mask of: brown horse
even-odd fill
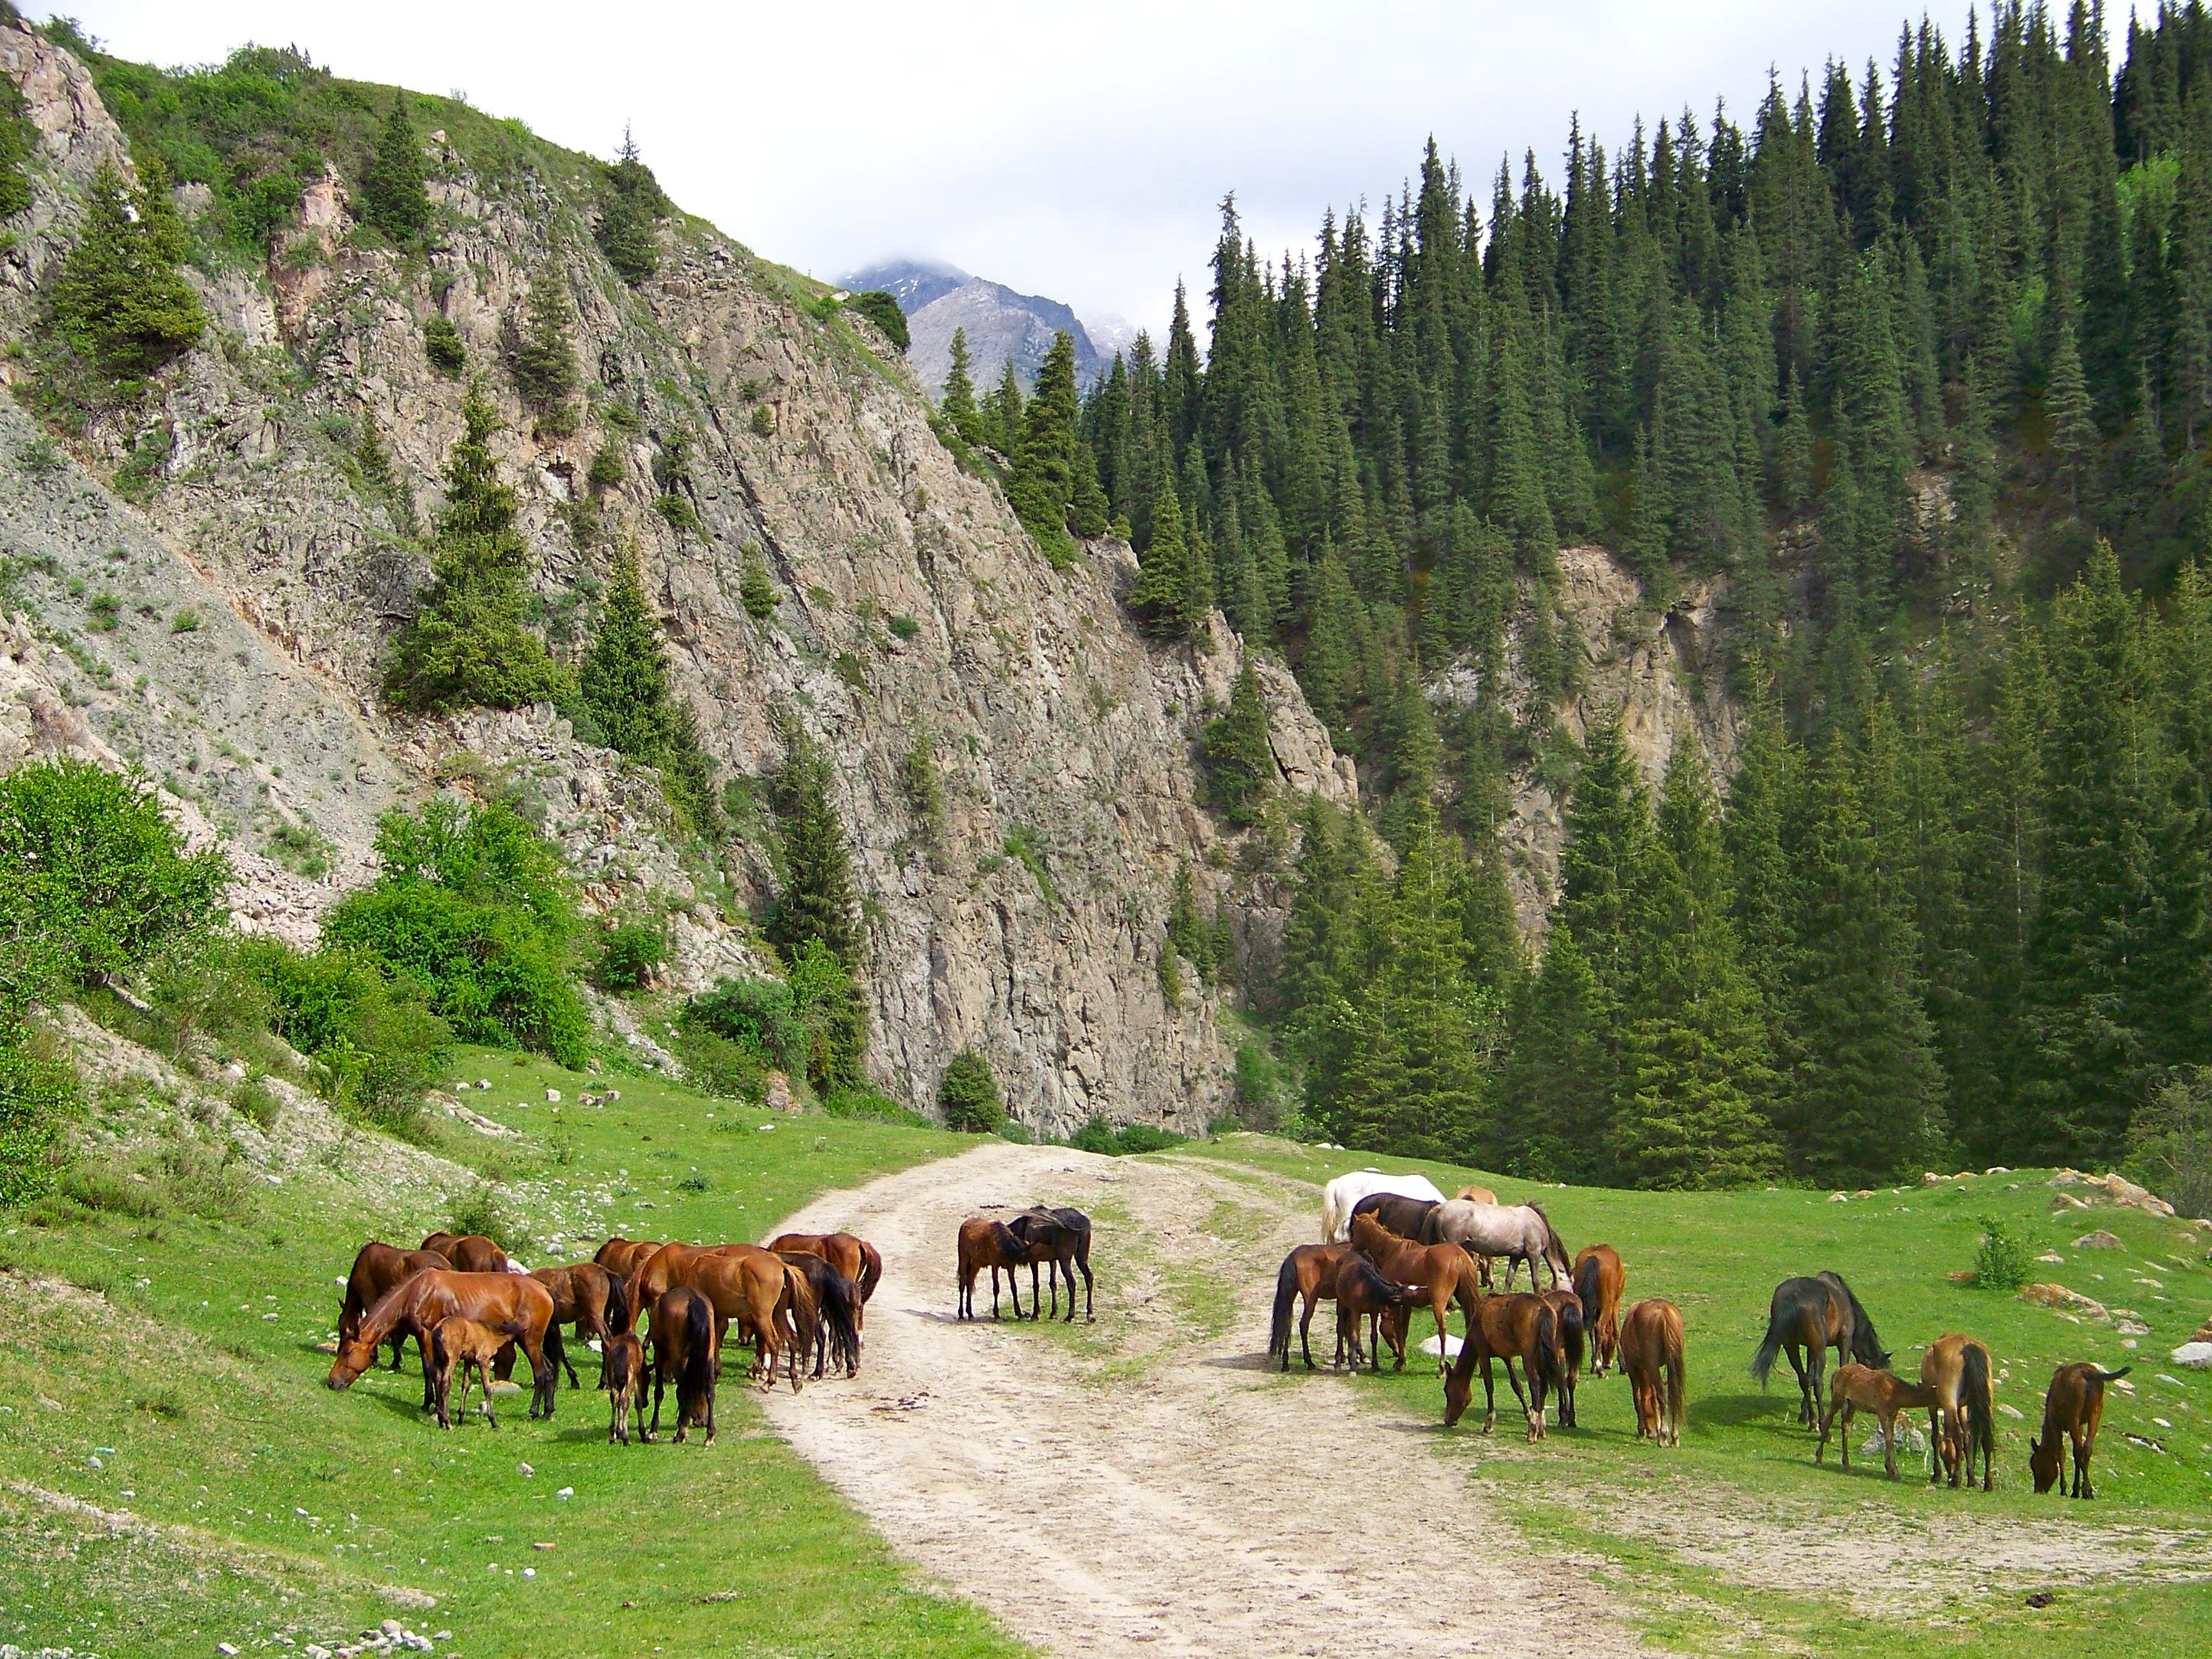
[[[1831,1431],[1841,1414],[1841,1464],[1847,1472],[1850,1467],[1850,1429],[1857,1410],[1873,1410],[1879,1416],[1884,1443],[1886,1475],[1893,1481],[1899,1478],[1896,1462],[1896,1420],[1903,1412],[1927,1407],[1933,1412],[1941,1401],[1931,1386],[1909,1384],[1886,1370],[1856,1364],[1839,1365],[1830,1382],[1830,1402],[1820,1419],[1816,1464],[1823,1460]]]
[[[1618,1362],[1620,1342],[1620,1310],[1625,1290],[1625,1269],[1618,1253],[1608,1244],[1586,1245],[1574,1258],[1573,1284],[1581,1304],[1583,1324],[1590,1338],[1595,1375],[1601,1376]]]
[[[495,1328],[459,1315],[441,1320],[433,1333],[430,1364],[435,1370],[435,1410],[440,1427],[449,1430],[453,1427],[452,1387],[457,1367],[461,1377],[460,1410],[465,1413],[470,1367],[473,1366],[482,1388],[482,1407],[488,1426],[497,1428],[491,1400],[491,1365],[526,1328],[523,1321],[510,1321]]]
[[[781,1359],[797,1341],[802,1310],[809,1329],[815,1316],[811,1291],[802,1274],[777,1255],[742,1243],[702,1248],[671,1243],[661,1246],[641,1269],[634,1286],[637,1305],[650,1307],[672,1289],[687,1286],[699,1291],[710,1302],[715,1320],[717,1354],[727,1327],[737,1323],[740,1338],[751,1340],[757,1356],[750,1374],[773,1385]],[[794,1359],[790,1379],[795,1392],[801,1385]]]
[[[973,1306],[975,1284],[981,1271],[988,1267],[992,1272],[994,1320],[999,1319],[999,1273],[1006,1270],[1017,1320],[1022,1317],[1015,1267],[1030,1259],[1030,1247],[1000,1222],[972,1217],[961,1223],[957,1236],[957,1317],[963,1321],[976,1318]]]
[[[579,1386],[577,1374],[567,1357],[560,1329],[563,1324],[573,1324],[579,1342],[597,1337],[602,1344],[601,1383],[604,1387],[605,1344],[615,1334],[629,1328],[630,1318],[623,1281],[595,1262],[538,1268],[530,1275],[545,1286],[553,1297],[555,1310],[547,1334],[547,1350],[556,1364],[565,1370],[572,1389]]]
[[[1577,1380],[1586,1362],[1586,1335],[1582,1304],[1576,1291],[1562,1286],[1540,1293],[1555,1315],[1559,1345],[1560,1364],[1557,1382],[1559,1398],[1558,1424],[1563,1428],[1579,1427],[1577,1408]]]
[[[1547,1390],[1559,1382],[1563,1363],[1554,1310],[1542,1297],[1529,1292],[1483,1297],[1445,1383],[1445,1425],[1455,1425],[1469,1402],[1474,1366],[1481,1365],[1486,1399],[1486,1434],[1492,1431],[1496,1419],[1492,1360],[1503,1360],[1510,1385],[1524,1408],[1529,1441],[1545,1437],[1545,1415]],[[1516,1361],[1527,1374],[1527,1390],[1516,1370]]]
[[[641,1437],[648,1443],[659,1431],[660,1408],[667,1380],[672,1376],[677,1382],[676,1443],[684,1443],[689,1427],[696,1422],[704,1425],[704,1443],[712,1446],[715,1435],[714,1413],[715,1379],[720,1358],[716,1311],[706,1296],[688,1285],[671,1287],[653,1303],[650,1318],[650,1334],[653,1352],[653,1407],[651,1425]]]
[[[2060,1365],[2055,1371],[2046,1395],[2042,1431],[2031,1448],[2030,1467],[2037,1495],[2046,1493],[2061,1480],[2063,1445],[2070,1439],[2072,1450],[2072,1477],[2068,1495],[2081,1500],[2094,1498],[2088,1472],[2103,1411],[2106,1384],[2128,1375],[2131,1366],[2108,1372],[2093,1364],[2076,1362]]]
[[[457,1271],[477,1273],[507,1272],[511,1266],[506,1252],[490,1238],[481,1235],[457,1235],[443,1231],[430,1233],[418,1248],[446,1255]]]
[[[780,1255],[803,1254],[818,1256],[853,1285],[857,1293],[854,1321],[856,1329],[864,1329],[866,1304],[872,1296],[883,1275],[883,1260],[876,1247],[865,1239],[847,1232],[823,1235],[793,1232],[779,1236],[766,1247]]]
[[[1439,1351],[1438,1374],[1447,1370],[1447,1311],[1453,1300],[1458,1299],[1464,1315],[1472,1322],[1480,1294],[1474,1260],[1458,1245],[1449,1243],[1417,1244],[1390,1231],[1370,1212],[1355,1210],[1352,1224],[1352,1246],[1368,1258],[1388,1279],[1420,1289],[1436,1320]],[[1407,1333],[1401,1328],[1395,1344],[1399,1354],[1398,1369],[1404,1368]]]
[[[1473,1185],[1468,1185],[1462,1188],[1455,1196],[1456,1200],[1474,1202],[1486,1205],[1496,1205],[1498,1200],[1493,1192],[1486,1188]]]
[[[1317,1302],[1335,1298],[1335,1277],[1339,1263],[1351,1248],[1347,1243],[1303,1244],[1288,1253],[1279,1271],[1268,1355],[1281,1354],[1284,1371],[1290,1368],[1291,1322],[1293,1305],[1303,1304],[1297,1325],[1299,1342],[1309,1371],[1316,1369],[1310,1355],[1310,1327]]]
[[[803,1353],[810,1348],[813,1354],[813,1376],[818,1380],[823,1376],[825,1363],[842,1367],[848,1378],[857,1376],[860,1344],[857,1319],[860,1301],[858,1287],[821,1255],[799,1251],[775,1252],[806,1280],[811,1297],[813,1318],[804,1325],[794,1322]]]
[[[1338,1318],[1338,1341],[1334,1364],[1343,1365],[1348,1351],[1350,1365],[1356,1370],[1362,1358],[1361,1332],[1364,1325],[1369,1334],[1368,1352],[1374,1370],[1379,1373],[1382,1346],[1387,1340],[1396,1353],[1396,1369],[1402,1370],[1406,1362],[1406,1340],[1402,1323],[1393,1316],[1396,1310],[1407,1309],[1427,1297],[1420,1287],[1394,1283],[1382,1277],[1367,1256],[1351,1249],[1340,1261],[1335,1276]]]
[[[611,1411],[608,1443],[629,1445],[630,1438],[630,1418],[635,1412],[641,1437],[645,1427],[643,1388],[647,1367],[642,1344],[635,1330],[623,1330],[606,1342],[604,1348],[603,1385],[610,1394]]]
[[[495,1328],[514,1321],[523,1326],[514,1336],[531,1361],[533,1381],[531,1417],[553,1415],[559,1375],[544,1352],[544,1334],[552,1317],[552,1296],[533,1277],[509,1273],[474,1273],[432,1269],[420,1273],[387,1293],[367,1312],[353,1338],[342,1344],[326,1380],[331,1389],[343,1391],[369,1367],[380,1346],[397,1329],[405,1328],[428,1357],[433,1332],[442,1321],[459,1314]],[[424,1410],[434,1408],[432,1368],[425,1364]]]
[[[1072,1322],[1074,1316],[1073,1283],[1079,1270],[1085,1281],[1085,1321],[1096,1319],[1093,1306],[1094,1281],[1089,1259],[1092,1230],[1089,1216],[1073,1207],[1034,1206],[1018,1214],[1007,1223],[1008,1230],[1028,1248],[1028,1260],[1032,1268],[1032,1317],[1038,1316],[1036,1306],[1037,1279],[1036,1267],[1040,1261],[1051,1263],[1048,1282],[1053,1299],[1053,1314],[1057,1316],[1057,1287],[1064,1279],[1071,1298],[1066,1321]]]
[[[1774,1358],[1785,1349],[1801,1386],[1800,1423],[1814,1425],[1827,1349],[1832,1347],[1864,1365],[1887,1370],[1892,1357],[1881,1346],[1870,1318],[1839,1274],[1825,1271],[1815,1277],[1791,1278],[1778,1286],[1771,1299],[1767,1331],[1752,1364],[1752,1374],[1765,1388]]]
[[[1649,1434],[1657,1445],[1679,1447],[1685,1414],[1684,1326],[1679,1309],[1668,1300],[1653,1297],[1630,1307],[1620,1334],[1618,1355],[1632,1389],[1639,1440]],[[1662,1381],[1664,1373],[1663,1409]]]
[[[637,1269],[659,1246],[660,1241],[631,1241],[617,1237],[609,1239],[599,1247],[593,1258],[595,1264],[612,1273],[627,1279],[634,1276]]]
[[[1986,1346],[1972,1338],[1949,1333],[1930,1346],[1924,1355],[1920,1370],[1922,1382],[1936,1396],[1929,1407],[1930,1439],[1938,1449],[1941,1469],[1954,1489],[1960,1486],[1961,1472],[1971,1486],[1975,1453],[1981,1454],[1984,1491],[1990,1490],[1995,1430],[1990,1356]],[[1931,1461],[1930,1485],[1939,1478],[1936,1463]]]
[[[337,1331],[341,1344],[355,1335],[367,1310],[390,1291],[420,1272],[435,1268],[451,1270],[453,1264],[445,1256],[429,1249],[408,1251],[374,1240],[359,1250],[348,1278]],[[400,1370],[408,1332],[400,1331],[392,1338],[392,1370]]]

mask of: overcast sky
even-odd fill
[[[1431,132],[1486,194],[1501,155],[1533,149],[1555,183],[1572,111],[1613,149],[1638,114],[1711,113],[1717,95],[1747,123],[1773,66],[1790,85],[1830,57],[1891,64],[1904,11],[1900,0],[1462,0],[1459,4],[1402,0],[1118,0],[1115,4],[973,0],[928,6],[867,0],[571,4],[566,0],[76,0],[82,23],[119,54],[167,64],[217,60],[240,43],[296,44],[337,73],[467,97],[561,143],[605,155],[628,124],[671,195],[764,255],[830,279],[883,257],[933,258],[1024,289],[1160,328],[1178,275],[1202,291],[1220,197],[1232,190],[1263,251],[1309,246],[1323,207],[1395,191]],[[1966,14],[1954,3],[1932,12],[1956,47]]]

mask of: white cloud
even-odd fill
[[[297,45],[340,74],[439,91],[465,88],[474,104],[574,148],[609,154],[627,121],[671,194],[765,255],[828,276],[891,254],[939,258],[1020,289],[1161,327],[1178,273],[1201,294],[1220,196],[1233,189],[1263,250],[1308,243],[1324,207],[1395,190],[1432,131],[1483,197],[1500,157],[1531,148],[1555,182],[1571,110],[1612,149],[1638,115],[1711,114],[1717,94],[1747,122],[1775,65],[1789,84],[1834,54],[1862,76],[1869,54],[1888,72],[1904,14],[1898,0],[1591,1],[1550,5],[1299,0],[963,4],[601,3],[385,0],[368,5],[265,0],[80,0],[82,23],[124,55],[164,63],[212,61],[245,40]],[[1962,8],[1938,17],[1954,43],[1965,30]]]

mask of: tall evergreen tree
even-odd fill
[[[362,218],[396,242],[410,242],[420,235],[429,222],[432,208],[425,186],[427,174],[418,139],[406,110],[406,93],[395,91],[388,113],[362,180]]]
[[[1020,435],[1012,453],[1006,495],[1017,515],[1049,562],[1062,565],[1074,556],[1068,528],[1068,512],[1076,495],[1078,407],[1072,335],[1062,330],[1046,355],[1024,415]]]
[[[50,303],[60,337],[99,374],[112,381],[151,375],[192,346],[205,325],[206,317],[197,294],[178,270],[190,247],[190,235],[170,199],[167,176],[158,159],[149,157],[139,170],[139,184],[131,189],[112,163],[101,162],[88,186],[84,229],[55,279]]]
[[[785,756],[776,777],[774,799],[781,842],[781,890],[770,911],[768,935],[795,964],[816,945],[848,972],[860,965],[862,947],[847,836],[830,794],[833,779],[829,760],[796,720],[787,716],[780,722]]]

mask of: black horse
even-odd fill
[[[1881,1370],[1889,1370],[1892,1354],[1882,1347],[1870,1317],[1839,1274],[1825,1271],[1815,1277],[1794,1277],[1778,1285],[1771,1300],[1768,1328],[1752,1364],[1752,1374],[1765,1386],[1777,1353],[1786,1350],[1801,1387],[1801,1424],[1815,1425],[1823,1394],[1826,1349],[1832,1347],[1862,1364]]]
[[[1037,1206],[1024,1211],[1005,1224],[1024,1247],[1042,1250],[1053,1266],[1048,1280],[1053,1299],[1052,1314],[1057,1317],[1057,1284],[1063,1276],[1068,1286],[1070,1304],[1066,1322],[1074,1318],[1073,1284],[1079,1268],[1085,1284],[1085,1320],[1092,1320],[1092,1273],[1088,1260],[1091,1233],[1091,1219],[1079,1209]],[[1031,1261],[1033,1307],[1036,1297],[1036,1261]]]
[[[1376,1192],[1359,1200],[1352,1208],[1352,1219],[1364,1214],[1372,1216],[1376,1222],[1402,1237],[1424,1245],[1443,1242],[1430,1224],[1430,1218],[1437,1206],[1437,1200]]]

